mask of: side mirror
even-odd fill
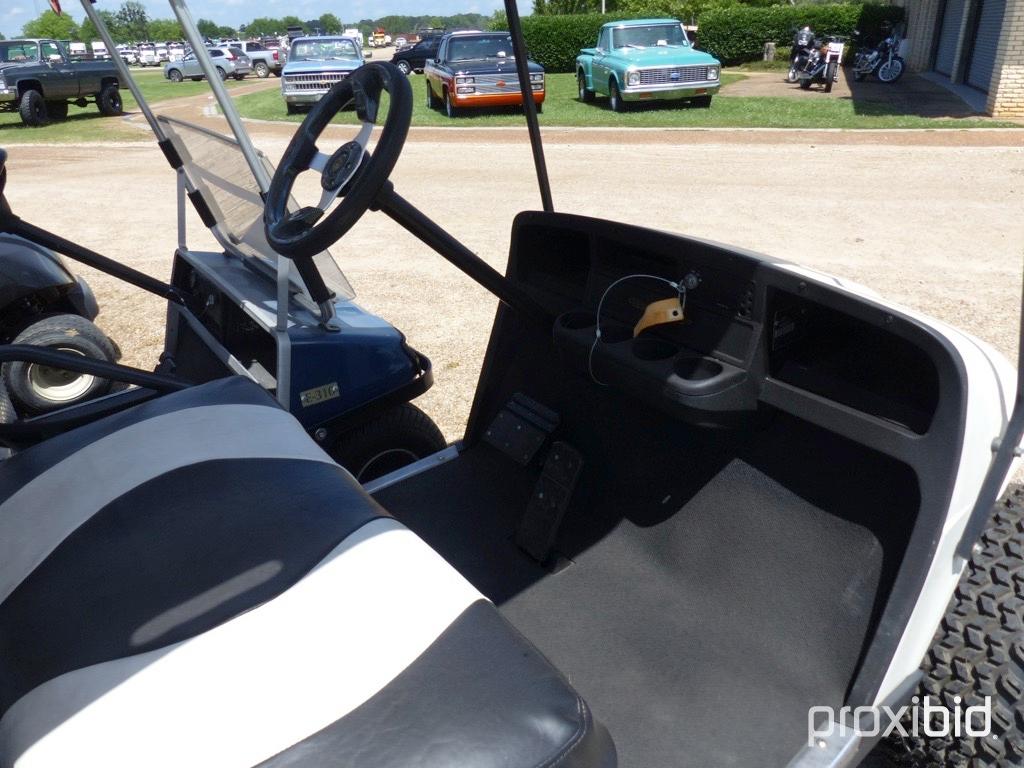
[[[60,63],[63,61],[63,57],[59,54],[50,54],[47,58],[48,62],[52,64],[55,63]]]

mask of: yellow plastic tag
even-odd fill
[[[642,316],[634,328],[634,337],[638,336],[642,331],[651,326],[675,322],[680,322],[684,319],[682,306],[679,297],[678,297],[653,302],[647,306]]]

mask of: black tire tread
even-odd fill
[[[973,768],[1024,765],[1024,487],[1014,487],[995,507],[992,518],[968,564],[922,666],[924,676],[917,695],[928,695],[952,709],[954,696],[960,696],[964,707],[982,704],[986,695],[992,700],[992,738],[950,737],[941,739],[909,736],[898,745],[901,761],[914,766],[969,766]]]
[[[95,324],[81,316],[69,314],[61,314],[48,316],[36,321],[21,331],[13,341],[14,344],[52,346],[46,342],[56,336],[74,336],[86,342],[85,346],[94,358],[116,363],[120,356],[115,345]],[[15,406],[33,413],[43,410],[30,399],[31,395],[22,392],[17,379],[25,364],[13,362],[2,365],[2,380],[7,392]],[[111,382],[98,379],[93,391],[82,399],[90,399],[111,391]]]
[[[444,448],[447,444],[439,428],[427,414],[411,403],[404,403],[388,410],[372,420],[343,435],[330,452],[333,458],[355,475],[361,470],[356,464],[394,444],[394,435],[411,436],[421,447],[418,453],[421,458]]]
[[[47,120],[46,104],[41,93],[35,90],[27,90],[21,96],[19,102],[19,113],[22,120],[25,125],[33,127],[41,126],[46,124]],[[38,115],[36,111],[39,107],[42,103],[42,116]]]

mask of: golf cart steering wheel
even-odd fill
[[[336,84],[314,106],[293,137],[273,178],[266,198],[264,220],[267,239],[276,252],[294,260],[314,299],[320,301],[327,297],[316,297],[323,280],[313,279],[318,285],[310,285],[302,266],[342,237],[371,206],[395,166],[407,136],[412,114],[412,94],[408,80],[392,63],[376,62],[364,65]],[[362,125],[357,136],[330,155],[319,151],[316,142],[336,114],[353,100]],[[320,172],[323,193],[318,204],[289,213],[288,205],[296,177],[310,169]],[[382,132],[372,155],[366,148],[377,119],[382,91],[387,91],[390,100]],[[340,196],[340,204],[330,210]]]

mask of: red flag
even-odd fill
[[[62,15],[62,10],[60,4],[60,0],[49,0],[50,5],[52,9],[58,16]]]

